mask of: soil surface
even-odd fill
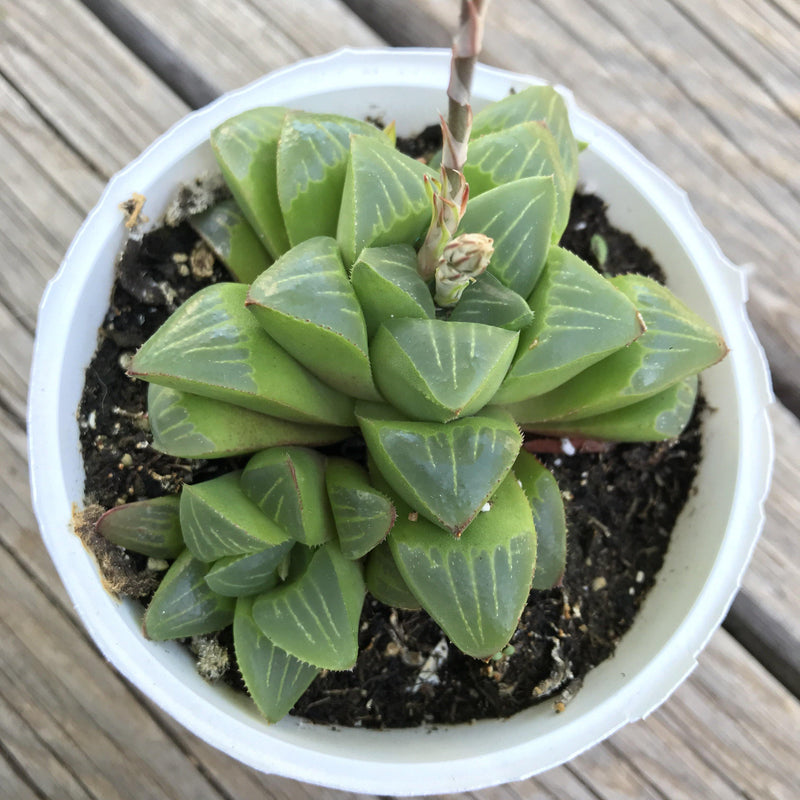
[[[486,663],[461,655],[424,612],[397,611],[367,596],[361,620],[359,659],[353,671],[321,674],[291,712],[316,722],[348,726],[397,727],[457,722],[507,715],[546,700],[559,712],[579,688],[586,672],[609,656],[633,620],[662,563],[674,522],[689,494],[700,455],[699,412],[681,439],[666,443],[616,446],[604,452],[554,452],[540,456],[557,478],[565,499],[568,527],[568,563],[562,585],[549,591],[533,591],[511,644],[500,659]],[[181,302],[207,283],[228,278],[223,267],[215,263],[186,222],[132,238],[118,265],[119,274],[94,358],[88,370],[79,417],[86,481],[87,516],[81,529],[85,543],[97,554],[110,589],[146,600],[160,580],[165,565],[122,551],[93,533],[92,515],[119,503],[178,491],[183,484],[204,480],[241,464],[234,461],[186,461],[159,454],[151,448],[145,406],[146,384],[128,378],[124,371],[133,352]],[[602,199],[577,193],[562,244],[608,275],[634,271],[664,279],[649,253],[608,223]],[[208,673],[241,687],[229,630],[191,645],[196,653],[221,644],[231,665]],[[343,446],[358,452],[357,440]]]

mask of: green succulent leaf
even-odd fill
[[[238,597],[250,596],[263,593],[277,585],[279,581],[277,570],[295,543],[289,539],[285,543],[256,552],[224,557],[215,562],[205,577],[206,582],[213,591],[223,596]]]
[[[379,397],[372,381],[368,352],[366,324],[354,290],[348,278],[335,240],[328,237],[316,237],[294,247],[258,278],[251,287],[247,298],[247,307],[267,333],[311,372],[335,389],[363,399],[375,399]]]
[[[549,435],[575,435],[593,439],[626,442],[662,441],[679,436],[689,423],[695,404],[698,387],[697,375],[692,375],[649,398],[606,413],[579,419],[534,423],[524,426],[529,431]]]
[[[368,337],[372,337],[382,322],[395,317],[412,318],[434,318],[435,308],[430,290],[417,271],[417,253],[410,244],[363,249],[352,269],[350,278],[366,321]]]
[[[555,137],[567,182],[568,192],[572,194],[577,184],[579,167],[578,163],[579,147],[570,128],[568,111],[562,96],[550,86],[533,86],[509,96],[487,107],[474,116],[471,135],[474,140],[486,134],[503,130],[523,122],[536,121],[544,122]]]
[[[525,178],[552,176],[555,188],[555,214],[551,238],[554,242],[559,240],[566,227],[569,217],[572,194],[568,186],[555,138],[545,124],[540,122],[524,122],[509,128],[483,136],[470,142],[468,159],[464,166],[463,173],[469,184],[471,196],[475,197],[497,187]]]
[[[555,479],[548,469],[532,455],[523,450],[519,455],[512,470],[522,486],[531,508],[537,539],[537,548],[535,568],[532,589],[549,589],[561,583],[566,566],[567,542],[567,532],[564,507],[560,490]]]
[[[673,384],[712,365],[722,359],[728,350],[725,343],[713,329],[663,286],[648,278],[632,274],[614,277],[611,282],[631,299],[640,312],[648,330],[630,345],[617,351],[546,394],[506,406],[520,424],[527,427],[531,423],[552,420],[576,420],[601,414],[630,405],[658,394]]]
[[[487,658],[502,649],[513,635],[530,590],[536,554],[536,539],[530,507],[523,491],[512,472],[502,483],[490,501],[490,510],[480,514],[459,539],[451,537],[423,519],[412,520],[399,518],[388,540],[393,555],[404,581],[423,606],[457,647],[469,656]]]
[[[559,247],[552,247],[545,269],[529,301],[534,317],[533,324],[521,333],[517,353],[505,379],[493,402],[502,404],[520,401],[549,391],[615,351],[628,345],[644,331],[636,308],[629,298],[577,256]]]
[[[493,239],[494,251],[488,269],[502,284],[526,299],[534,287],[545,264],[551,243],[556,205],[554,184],[551,177],[533,177],[500,186],[470,200],[458,230],[459,234],[468,231],[485,234]]]
[[[424,234],[430,221],[430,204],[424,187],[423,176],[436,177],[434,171],[427,166],[395,150],[386,142],[354,134],[351,140],[351,156],[347,170],[337,231],[337,236],[346,264],[352,265],[363,248],[405,243],[414,245]]]
[[[227,402],[265,414],[297,422],[346,426],[352,424],[352,400],[323,383],[296,361],[267,334],[245,307],[247,287],[237,283],[218,283],[201,290],[179,307],[134,356],[128,374],[171,388]]]
[[[349,429],[337,426],[304,424],[281,419],[245,409],[222,401],[199,396],[151,383],[148,388],[148,415],[155,449],[177,457],[212,459],[256,452],[269,447],[286,444],[323,445],[334,443],[350,435]]]
[[[238,205],[272,257],[276,258],[289,248],[289,241],[283,221],[278,196],[276,171],[278,143],[287,109],[278,107],[265,107],[250,110],[229,119],[213,130],[210,137],[211,145],[225,179]]]
[[[96,530],[109,541],[134,552],[155,558],[166,559],[173,559],[183,551],[184,546],[179,517],[179,498],[175,496],[165,496],[138,501],[114,507],[104,513],[97,522]]]
[[[342,554],[352,560],[363,557],[388,535],[394,523],[396,512],[390,500],[371,485],[367,471],[353,461],[340,458],[329,458],[326,467],[326,485]]]
[[[300,447],[280,447],[268,449],[252,457],[245,468],[240,481],[243,492],[254,502],[263,513],[294,540],[314,547],[335,537],[335,527],[326,489],[325,476],[325,457],[317,451]]]
[[[448,423],[416,422],[403,419],[389,406],[360,402],[357,406],[357,417],[371,457],[381,474],[397,495],[414,509],[437,525],[457,536],[470,524],[511,469],[521,444],[521,435],[511,416],[498,409],[486,408],[480,416],[464,418]]]
[[[385,398],[412,419],[444,422],[476,413],[488,403],[499,387],[515,353],[518,339],[517,332],[478,323],[448,321],[433,319],[391,319],[382,324],[372,340],[370,352],[376,384]]]
[[[302,661],[324,669],[343,670],[351,668],[355,663],[358,650],[358,624],[365,594],[365,588],[360,563],[345,558],[335,543],[331,542],[316,549],[305,571],[295,579],[258,596],[253,603],[253,618],[260,629],[272,642]]]
[[[504,285],[491,272],[486,272],[477,278],[475,282],[466,288],[449,317],[450,321],[477,323],[490,325],[512,331],[521,331],[533,322],[533,314],[524,298]]]
[[[299,111],[291,111],[286,115],[278,143],[277,156],[277,190],[284,221],[291,246],[317,236],[336,236],[340,206],[347,165],[350,155],[350,135],[356,134],[383,140],[384,134],[372,125],[362,121],[331,114],[315,114]]]
[[[268,548],[279,547],[286,552],[290,538],[285,532],[259,510],[258,506],[247,497],[240,487],[241,472],[236,471],[201,483],[183,486],[180,502],[180,520],[186,546],[198,560],[212,562],[222,557],[254,552]]]
[[[153,597],[144,616],[143,628],[146,636],[154,641],[188,637],[215,632],[229,625],[233,619],[236,599],[218,595],[210,589],[205,580],[210,565],[193,557],[188,549],[182,552],[169,568]]]
[[[194,229],[225,265],[237,281],[248,284],[272,263],[272,258],[263,246],[259,238],[234,200],[230,199],[221,202],[205,211],[190,217],[189,221]]]
[[[276,722],[287,714],[319,673],[319,669],[297,659],[271,642],[255,623],[252,612],[253,600],[245,597],[237,601],[233,625],[234,646],[237,662],[248,691],[262,715],[271,723]]]
[[[405,582],[399,570],[392,554],[388,542],[383,542],[369,553],[366,565],[365,576],[367,590],[379,601],[390,607],[409,610],[417,610],[422,607]]]

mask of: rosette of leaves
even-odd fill
[[[495,244],[488,270],[469,285],[454,309],[437,309],[430,285],[418,274],[416,254],[432,217],[424,176],[434,177],[433,169],[396,151],[390,135],[356,119],[275,108],[253,108],[214,130],[210,140],[233,198],[194,219],[194,225],[238,280],[205,288],[179,308],[136,354],[129,373],[149,382],[149,415],[155,448],[179,457],[206,458],[252,454],[243,470],[183,489],[180,498],[148,500],[113,509],[98,524],[103,535],[131,549],[173,561],[145,614],[144,631],[155,640],[211,633],[232,624],[237,662],[252,697],[268,721],[283,717],[320,670],[348,670],[357,658],[359,617],[366,591],[389,605],[427,610],[457,647],[476,658],[489,658],[509,643],[531,589],[557,585],[565,568],[566,536],[561,496],[552,474],[522,448],[522,430],[632,442],[677,437],[689,419],[697,389],[697,373],[725,355],[722,339],[663,286],[633,274],[607,279],[559,245],[577,180],[578,151],[561,97],[549,87],[535,87],[512,96],[476,114],[465,174],[472,194],[458,232],[486,234]],[[318,448],[358,435],[366,445],[366,462],[324,455]]]

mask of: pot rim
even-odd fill
[[[71,265],[93,251],[93,238],[103,231],[112,217],[118,225],[117,203],[135,186],[141,166],[155,159],[174,159],[185,153],[200,132],[252,105],[258,94],[307,95],[312,75],[315,94],[358,80],[357,86],[404,84],[442,87],[443,102],[451,51],[440,49],[342,49],[320,57],[304,60],[257,80],[184,117],[113,178],[79,230],[59,270],[46,289],[40,306],[29,392],[28,422],[31,483],[34,509],[45,542],[71,598],[91,635],[114,666],[168,713],[207,742],[257,769],[350,791],[404,795],[464,791],[524,778],[569,760],[627,723],[649,714],[671,694],[696,665],[696,657],[720,624],[739,586],[764,521],[763,505],[769,485],[773,455],[771,428],[767,410],[772,400],[766,360],[743,308],[747,295],[744,273],[729,263],[692,209],[686,194],[613,130],[578,108],[569,92],[559,87],[583,138],[602,145],[605,156],[626,162],[626,176],[645,193],[659,197],[662,216],[689,253],[713,276],[714,303],[719,313],[732,321],[724,332],[731,349],[736,383],[740,393],[738,490],[725,539],[725,558],[718,558],[693,606],[666,645],[624,687],[581,718],[583,734],[577,738],[568,721],[545,744],[536,739],[477,756],[420,762],[377,760],[357,751],[355,758],[308,750],[278,736],[281,725],[266,731],[270,749],[265,749],[263,735],[235,742],[219,721],[227,713],[224,703],[209,696],[204,706],[183,702],[174,676],[163,684],[154,679],[150,668],[125,652],[127,637],[105,618],[108,608],[97,608],[96,588],[70,572],[75,550],[64,551],[65,530],[53,494],[52,468],[63,469],[60,450],[54,458],[52,442],[58,441],[58,405],[67,376],[53,373],[51,355],[63,359],[67,349],[58,310],[70,300]],[[512,85],[519,88],[542,81],[525,75],[480,65],[475,74],[475,91],[499,98]],[[241,735],[255,729],[243,711],[233,723]],[[417,738],[425,729],[398,734],[400,740]],[[358,735],[386,737],[388,733],[360,731]]]

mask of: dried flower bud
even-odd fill
[[[435,272],[436,284],[435,302],[441,307],[453,307],[458,301],[465,288],[486,270],[494,250],[492,239],[481,233],[465,233],[449,241],[445,246]]]

